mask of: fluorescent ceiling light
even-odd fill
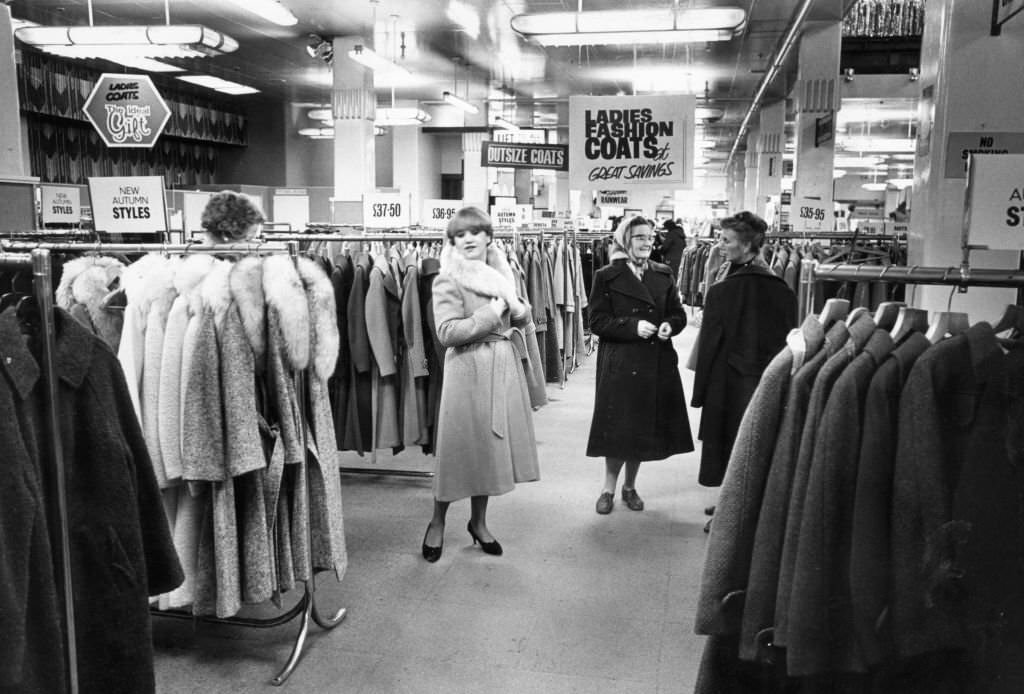
[[[888,179],[887,183],[901,190],[905,188],[913,185],[913,178],[892,178]]]
[[[319,108],[308,111],[307,116],[313,120],[323,121],[329,123],[333,123],[334,119],[332,109],[330,108]]]
[[[148,58],[138,57],[127,57],[123,56],[119,57],[112,56],[106,59],[128,67],[148,72],[168,73],[173,72],[184,72],[185,69],[173,65]]]
[[[511,20],[511,28],[519,34],[544,46],[620,45],[625,44],[660,43],[705,42],[731,39],[745,27],[746,11],[738,7],[716,8],[674,8],[639,10],[617,10],[578,12],[554,12],[515,15]]]
[[[302,128],[298,130],[298,134],[302,136],[309,137],[313,139],[331,139],[334,137],[335,131],[333,127],[327,127],[325,128]]]
[[[189,76],[178,76],[177,79],[193,84],[215,90],[224,93],[235,95],[239,95],[259,93],[257,89],[209,75],[191,75]]]
[[[102,26],[28,26],[15,31],[16,38],[45,52],[69,58],[102,58],[118,62],[122,57],[179,58],[199,58],[234,52],[238,47],[237,42],[229,36],[200,25],[106,25]]]
[[[512,131],[518,131],[521,129],[516,125],[505,119],[501,117],[494,117],[491,121],[492,126]]]
[[[722,109],[705,107],[696,107],[695,113],[695,117],[702,120],[721,119],[724,115],[724,110]]]
[[[466,33],[471,38],[475,40],[479,38],[480,28],[480,19],[479,15],[474,7],[466,3],[459,0],[450,0],[447,7],[446,13],[448,18],[453,22],[459,25]]]
[[[887,183],[883,182],[870,182],[862,184],[862,188],[869,191],[883,191],[887,189]]]
[[[407,69],[380,55],[371,49],[361,45],[355,45],[354,48],[348,51],[348,56],[353,60],[376,72],[394,72],[403,73],[407,75],[411,74]]]
[[[836,156],[833,163],[835,167],[844,168],[858,168],[873,167],[879,165],[884,161],[882,157],[876,156],[855,157],[853,156]]]
[[[833,179],[843,178],[847,173],[847,171],[842,169],[833,169]]]
[[[378,126],[419,125],[431,120],[431,116],[424,111],[416,107],[395,107],[385,108],[377,107],[374,124]]]
[[[912,153],[915,148],[915,140],[908,138],[895,138],[864,136],[844,136],[837,139],[837,147],[850,151],[861,152],[891,152]]]
[[[239,7],[255,14],[265,19],[270,22],[283,26],[292,26],[296,24],[298,20],[293,13],[275,0],[228,0],[233,4]]]
[[[443,100],[447,103],[460,109],[468,113],[475,114],[479,113],[479,108],[475,105],[450,92],[446,91],[443,94]]]

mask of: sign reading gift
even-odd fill
[[[576,189],[606,189],[642,185],[656,185],[678,189],[692,189],[692,175],[695,126],[695,97],[691,95],[651,95],[647,96],[572,96],[569,101],[569,163],[570,187]]]
[[[104,73],[99,79],[83,107],[83,111],[108,147],[129,148],[151,148],[162,132],[171,112],[148,76]]]

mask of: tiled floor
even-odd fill
[[[488,525],[505,549],[504,557],[485,556],[467,535],[468,502],[454,503],[449,513],[443,558],[432,566],[421,559],[419,549],[431,509],[430,482],[424,479],[346,474],[342,476],[350,567],[342,583],[321,578],[317,598],[325,613],[344,605],[348,610],[346,621],[328,633],[311,624],[303,660],[283,689],[295,692],[486,694],[492,692],[563,694],[581,692],[690,693],[704,640],[691,632],[704,548],[703,507],[714,502],[716,491],[697,486],[698,453],[642,464],[637,487],[647,506],[643,513],[630,512],[619,500],[610,516],[595,515],[594,506],[603,477],[603,461],[584,457],[593,397],[595,357],[591,357],[570,377],[565,389],[549,386],[550,404],[536,415],[542,480],[491,500]],[[158,619],[154,621],[158,693],[279,691],[268,682],[286,660],[298,628],[297,620],[269,631]],[[407,451],[397,457],[379,456],[381,467],[431,469],[433,459]],[[689,328],[675,341],[682,360],[688,353],[695,329]],[[345,456],[342,465],[368,466],[368,460]],[[692,372],[682,371],[687,397],[691,393]],[[691,410],[691,427],[696,433],[697,415]]]

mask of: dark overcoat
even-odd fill
[[[797,299],[783,280],[764,267],[751,263],[740,267],[708,290],[698,346],[692,406],[703,408],[698,436],[703,441],[699,481],[703,486],[718,486],[722,483],[730,454],[744,411],[768,363],[784,346],[787,333],[797,326]]]
[[[595,403],[587,451],[588,456],[602,456],[634,460],[660,460],[675,454],[694,450],[678,366],[678,357],[671,340],[643,339],[636,333],[639,320],[646,320],[657,326],[668,321],[675,336],[685,327],[686,317],[676,290],[672,271],[667,265],[650,262],[642,282],[631,271],[625,259],[614,261],[597,272],[589,302],[591,332],[600,338],[597,361]]]

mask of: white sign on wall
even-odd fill
[[[363,201],[363,224],[365,228],[388,229],[409,226],[411,217],[410,210],[410,196],[400,193],[375,193],[364,194]]]
[[[430,199],[425,199],[423,203],[420,226],[432,229],[446,229],[450,221],[456,212],[464,206],[461,200]]]
[[[517,224],[517,205],[514,203],[501,203],[491,206],[490,211],[493,227],[515,227]]]
[[[966,192],[965,213],[966,234],[971,245],[985,246],[994,250],[1024,250],[1024,154],[971,155]]]
[[[570,96],[569,151],[570,188],[583,189],[607,189],[641,185],[656,185],[678,189],[692,189],[693,152],[695,128],[695,97],[691,95],[650,95],[646,96]]]
[[[101,232],[121,234],[163,234],[168,228],[164,195],[164,179],[160,176],[139,177],[89,177],[88,182],[95,229]]]
[[[528,225],[532,223],[534,218],[534,209],[532,204],[516,204],[516,226]]]
[[[72,186],[41,185],[41,215],[43,224],[79,224],[81,216],[80,188]]]

